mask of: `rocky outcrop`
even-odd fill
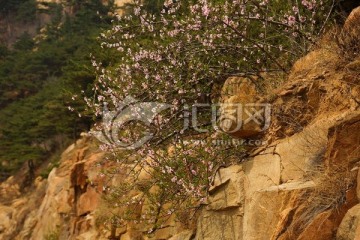
[[[5,240],[10,239],[30,239],[33,229],[36,223],[35,218],[38,210],[38,206],[45,194],[46,184],[45,182],[38,179],[32,189],[33,193],[26,196],[20,196],[14,197],[11,192],[3,193],[7,195],[0,196],[3,198],[8,200],[0,204],[0,238]],[[5,189],[9,186],[6,184],[14,180],[11,178],[6,181],[7,182],[1,184],[1,188]]]
[[[59,168],[54,168],[50,173],[47,180],[38,179],[35,187],[28,190],[28,194],[19,199],[13,197],[11,201],[0,208],[5,213],[0,215],[0,239],[46,239],[52,237],[58,239],[107,239],[108,231],[103,231],[97,228],[95,222],[95,215],[99,207],[100,197],[104,190],[107,179],[99,174],[104,168],[110,168],[110,165],[100,166],[104,155],[89,137],[85,137],[69,147],[62,155],[61,163]],[[11,179],[1,184],[2,189],[9,189],[8,183]],[[8,196],[9,200],[14,194]]]
[[[339,167],[332,171],[333,164],[324,170],[320,170],[319,166],[326,165],[325,157],[331,152],[338,151],[338,147],[352,153],[356,152],[352,149],[360,143],[358,139],[349,138],[358,142],[350,147],[342,148],[338,145],[333,146],[331,143],[334,136],[331,129],[351,125],[360,115],[360,111],[344,114],[335,121],[326,120],[327,124],[321,121],[309,127],[312,131],[305,130],[286,139],[277,141],[251,159],[239,165],[233,166],[219,170],[209,194],[208,202],[198,221],[196,239],[244,239],[248,240],[269,239],[281,239],[285,240],[302,239],[313,239],[326,240],[334,238],[341,221],[348,209],[358,202],[355,192],[354,174],[346,173],[347,180],[339,171],[345,171]],[[318,128],[322,135],[315,137],[311,135]],[[315,143],[307,140],[319,140]],[[345,181],[338,185],[337,181]],[[359,133],[354,133],[358,138]],[[344,157],[348,155],[340,154]],[[317,230],[321,228],[321,233]]]
[[[222,182],[218,176],[210,190],[207,206],[203,209],[198,222],[196,239],[232,239],[257,240],[280,239],[284,240],[305,239],[327,240],[332,239],[359,239],[358,192],[356,196],[356,178],[360,155],[360,125],[359,85],[360,79],[356,69],[358,58],[353,58],[350,63],[344,59],[338,46],[333,42],[326,40],[329,47],[318,48],[295,63],[288,81],[275,92],[276,96],[271,98],[272,106],[272,124],[265,133],[268,145],[256,149],[244,163],[219,170],[218,175],[223,176]],[[257,101],[256,91],[250,91],[255,85],[242,78],[230,78],[223,89],[232,89],[236,96],[224,96],[224,102],[245,104]],[[353,29],[354,22],[348,20],[346,28]],[[241,128],[238,137],[248,137],[251,135],[242,135]],[[232,88],[234,82],[238,82],[237,88]],[[350,18],[357,17],[355,11]],[[232,122],[244,120],[240,118]]]
[[[65,151],[62,155],[59,167],[52,170],[46,180],[39,178],[35,181],[35,186],[31,187],[26,195],[19,193],[19,186],[13,183],[13,177],[4,182],[0,186],[3,201],[0,205],[0,240],[27,239],[77,239],[81,240],[116,239],[126,240],[141,239],[159,239],[190,240],[194,234],[193,229],[187,228],[174,217],[169,218],[162,227],[155,231],[150,236],[146,235],[146,228],[140,225],[130,224],[117,228],[112,235],[112,229],[105,228],[104,224],[98,222],[102,217],[122,209],[115,207],[110,210],[103,202],[102,197],[106,195],[109,187],[115,187],[129,181],[127,171],[135,167],[130,160],[127,164],[119,164],[115,161],[104,160],[104,154],[100,150],[95,140],[89,137],[83,137]],[[149,174],[145,172],[140,172],[138,178],[138,183],[149,180]],[[145,203],[144,206],[133,206],[136,211],[145,211],[147,207]],[[133,191],[131,196],[141,195],[141,191]],[[106,174],[109,169],[116,169],[116,173]]]

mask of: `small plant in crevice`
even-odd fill
[[[44,240],[59,240],[60,238],[60,234],[58,229],[54,230],[53,230],[49,232],[49,233],[44,236]]]
[[[52,156],[47,164],[47,166],[42,169],[40,173],[40,175],[43,179],[47,179],[49,175],[52,170],[53,169],[59,167],[60,163],[61,156],[59,152],[56,153]]]

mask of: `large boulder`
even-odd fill
[[[358,36],[360,33],[360,6],[356,8],[352,10],[352,11],[346,20],[343,27],[343,33],[347,34],[349,38],[358,38]]]
[[[219,128],[226,133],[238,138],[244,138],[253,137],[260,134],[266,127],[267,123],[266,115],[269,115],[269,109],[268,105],[260,103],[257,89],[255,84],[250,78],[236,77],[229,77],[226,81],[222,89],[222,93],[221,94],[222,100],[220,108],[220,115],[218,123]]]

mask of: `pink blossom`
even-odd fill
[[[209,15],[210,11],[210,9],[206,3],[202,8],[202,11],[203,15],[207,17]]]
[[[295,16],[289,16],[288,19],[288,24],[289,26],[293,26],[296,22],[296,20]]]

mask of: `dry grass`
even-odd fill
[[[318,167],[318,170],[314,173],[313,178],[314,183],[315,181],[315,188],[311,195],[308,199],[309,203],[314,206],[318,209],[334,209],[338,210],[340,206],[344,204],[347,201],[346,196],[346,192],[350,189],[355,185],[356,173],[351,171],[347,166],[332,166],[331,169],[324,170],[323,167]]]
[[[315,187],[304,193],[299,200],[302,204],[302,207],[298,208],[294,216],[294,220],[288,228],[288,234],[292,237],[298,237],[309,225],[313,224],[314,219],[322,213],[327,211],[337,215],[341,215],[342,210],[340,209],[349,204],[350,199],[348,199],[348,191],[354,187],[357,173],[357,171],[351,172],[347,166],[334,166],[330,169],[325,169],[320,166],[317,169],[309,173],[309,178],[314,181]],[[321,226],[316,226],[320,229],[321,229]]]

